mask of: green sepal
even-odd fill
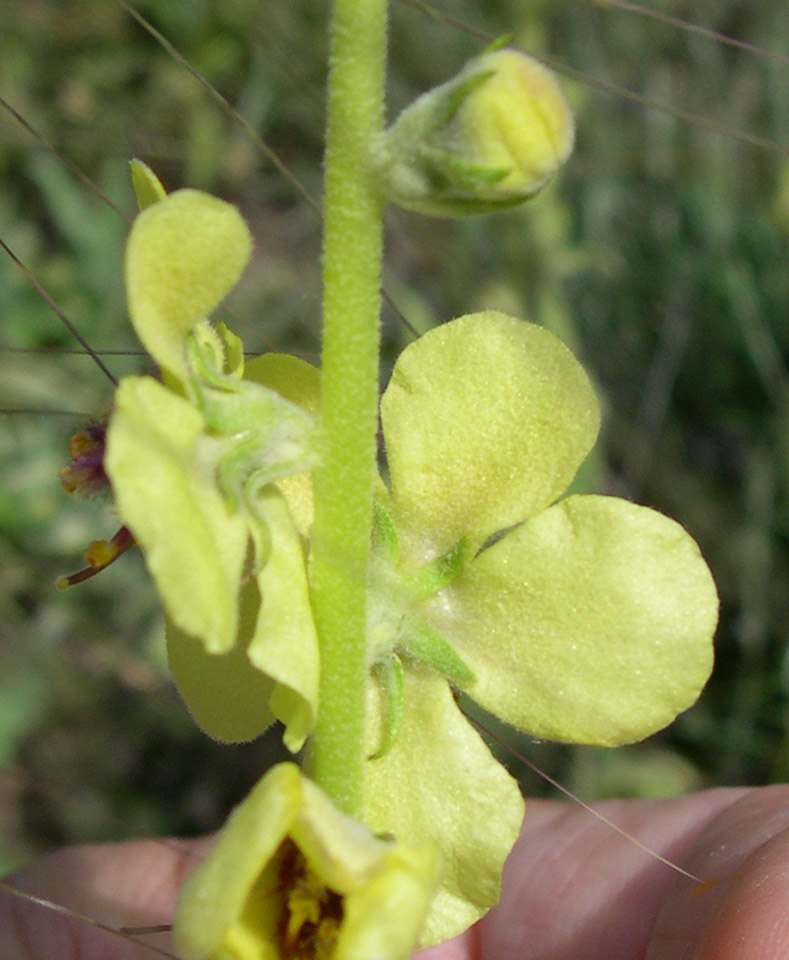
[[[473,73],[459,81],[454,87],[447,86],[448,95],[444,99],[437,102],[437,108],[430,118],[430,123],[425,132],[437,131],[451,121],[463,103],[475,90],[481,86],[491,77],[495,75],[495,71],[488,70]]]
[[[392,748],[401,727],[404,707],[404,673],[402,663],[399,657],[393,653],[373,666],[373,676],[379,680],[385,702],[384,713],[382,724],[382,739],[376,751],[367,759],[374,760],[383,756]]]
[[[199,394],[198,385],[204,383],[225,390],[238,390],[237,383],[243,376],[245,364],[243,342],[222,322],[213,325],[205,319],[198,322],[187,337],[187,356],[191,370],[191,377],[186,386],[194,400]]]
[[[438,195],[445,189],[450,192],[461,190],[475,191],[475,189],[492,187],[507,177],[512,169],[508,167],[488,167],[452,154],[444,150],[426,148],[419,152],[424,162],[425,173]],[[473,198],[465,198],[467,202],[475,202]]]
[[[199,402],[201,388],[205,385],[227,390],[227,376],[224,371],[226,357],[224,340],[220,334],[206,319],[197,322],[185,339],[187,363],[191,374],[187,382],[186,387],[193,400]]]
[[[445,553],[415,570],[402,575],[401,581],[402,585],[412,598],[418,601],[431,596],[450,583],[456,578],[469,558],[469,540],[463,537]]]
[[[499,50],[506,47],[511,44],[514,38],[514,35],[511,31],[502,35],[493,41],[480,52],[480,56]]]
[[[390,562],[394,562],[399,554],[399,539],[396,526],[390,512],[379,497],[375,497],[373,505],[373,542],[381,552],[384,558]]]
[[[397,647],[410,657],[440,674],[452,683],[462,687],[471,684],[477,679],[474,673],[446,640],[433,629],[413,616],[404,616],[397,639]]]

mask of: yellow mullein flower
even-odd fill
[[[175,943],[183,960],[405,960],[413,948],[441,876],[441,859],[432,843],[409,846],[375,836],[365,825],[342,814],[294,764],[281,764],[271,769],[228,819],[213,850],[187,880],[181,891],[174,926]]]

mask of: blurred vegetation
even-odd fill
[[[585,797],[661,794],[718,784],[757,784],[786,778],[789,765],[787,633],[789,606],[789,422],[787,244],[789,189],[786,155],[568,77],[564,85],[578,113],[578,149],[557,184],[522,210],[460,223],[433,221],[394,211],[388,217],[387,291],[417,330],[473,309],[496,306],[545,323],[576,348],[599,385],[607,413],[602,442],[579,483],[650,504],[680,520],[698,540],[716,575],[723,601],[716,672],[700,703],[650,743],[618,751],[584,750],[509,738],[525,754]],[[3,255],[0,259],[0,407],[0,425],[0,867],[47,845],[143,833],[190,833],[214,828],[272,755],[274,740],[235,748],[214,746],[195,729],[166,678],[158,607],[138,556],[127,556],[99,578],[63,595],[53,590],[56,575],[76,569],[89,542],[117,529],[110,506],[75,502],[58,485],[71,434],[108,405],[113,387],[79,346],[15,263]],[[102,0],[8,0],[0,6],[0,95],[131,217],[126,161],[136,154],[151,164],[168,186],[197,185],[239,203],[257,238],[254,261],[227,308],[228,320],[251,349],[277,348],[317,356],[319,310],[319,218],[228,112],[119,5]],[[511,31],[517,43],[555,65],[779,144],[789,144],[789,65],[620,9],[608,0],[436,2],[436,7],[493,37]],[[138,0],[138,9],[246,119],[313,196],[319,197],[327,4],[309,0]],[[95,349],[129,352],[105,357],[116,377],[141,367],[124,308],[120,260],[128,224],[12,116],[0,117],[0,234]],[[456,70],[485,41],[403,0],[393,0],[391,111]],[[783,31],[785,14],[779,0],[653,0],[652,8],[770,49]],[[388,359],[412,336],[389,307],[383,328]],[[548,788],[518,760],[510,760],[530,793]]]

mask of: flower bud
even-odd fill
[[[430,215],[455,217],[491,212],[519,204],[539,192],[568,157],[574,143],[574,122],[569,108],[551,72],[534,59],[513,50],[499,49],[484,53],[470,62],[455,78],[419,97],[384,134],[374,149],[373,160],[386,198],[404,207]]]

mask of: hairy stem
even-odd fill
[[[365,649],[366,583],[370,544],[377,410],[380,289],[382,246],[382,200],[369,172],[368,158],[371,140],[382,128],[386,38],[386,0],[334,0],[326,152],[323,267],[323,333],[321,411],[323,433],[320,465],[315,474],[315,508],[311,584],[321,652],[320,715],[311,745],[310,774],[344,812],[359,816],[363,807],[365,682],[367,671]]]

